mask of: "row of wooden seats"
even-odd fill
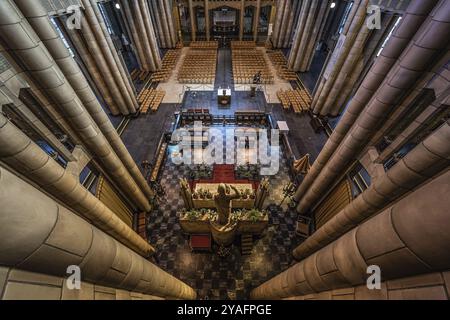
[[[156,112],[159,108],[163,100],[165,95],[165,91],[161,90],[149,89],[144,89],[138,97],[138,101],[141,106],[141,113],[144,114],[148,113],[149,110],[153,111],[151,112]]]
[[[130,74],[132,81],[136,81],[138,80],[142,82],[146,81],[148,77],[149,77],[151,72],[147,71],[143,71],[138,69],[134,69]]]
[[[303,89],[297,89],[293,90],[287,90],[285,91],[281,90],[277,92],[277,96],[279,99],[284,109],[288,110],[288,109],[292,108],[295,113],[300,113],[308,111],[311,105],[311,99],[308,93]]]
[[[205,50],[207,49],[197,50],[189,49],[189,52],[187,54],[178,74],[178,80],[180,83],[195,84],[214,84],[215,80],[216,73],[217,57],[217,50]]]
[[[288,68],[288,62],[282,51],[278,50],[268,50],[267,53],[270,60],[273,65],[277,70],[277,75],[282,79],[289,81],[296,81],[298,78],[296,73]]]
[[[256,48],[256,42],[254,41],[231,41],[231,48],[232,50],[237,49],[252,49]]]
[[[298,80],[298,76],[297,75],[294,71],[290,70],[286,67],[283,66],[277,69],[277,73],[280,78],[285,80],[288,81],[294,81]]]
[[[190,48],[195,49],[213,49],[217,50],[218,48],[218,41],[194,41],[190,43]]]
[[[283,53],[279,50],[269,50],[268,49],[267,54],[272,63],[275,67],[286,66],[287,64],[287,60]]]
[[[249,84],[253,83],[254,76],[259,72],[261,72],[261,82],[264,84],[272,84],[274,80],[273,75],[268,66],[263,54],[260,50],[254,49],[236,49],[232,50],[233,77],[236,84]]]
[[[152,82],[166,82],[170,77],[180,57],[180,50],[173,50],[171,49],[166,53],[162,61],[162,65],[161,69],[153,73],[151,78]]]
[[[130,75],[132,80],[135,81],[137,78],[140,72],[140,70],[138,69],[134,69],[131,73]]]

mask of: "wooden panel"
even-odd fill
[[[322,202],[314,211],[314,215],[316,223],[316,229],[319,228],[332,218],[347,205],[352,201],[351,185],[347,179],[345,179],[340,183],[339,183],[329,195]]]
[[[124,222],[130,227],[132,227],[133,213],[127,206],[113,188],[105,178],[101,176],[98,184],[96,197],[106,205],[110,209]]]

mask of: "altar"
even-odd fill
[[[217,193],[219,183],[197,183],[194,189],[194,196],[193,200],[194,208],[198,209],[203,208],[213,209],[217,206],[214,201],[214,197]],[[241,195],[241,199],[236,199],[231,202],[232,209],[250,209],[254,207],[255,203],[255,190],[253,190],[253,185],[250,183],[235,183],[228,186],[234,186],[239,191]]]

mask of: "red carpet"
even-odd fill
[[[243,180],[239,180],[235,179],[235,165],[229,165],[225,164],[219,165],[215,164],[213,167],[213,178],[209,180],[204,179],[193,182],[193,189],[197,183],[214,183],[241,184],[245,184],[249,183],[253,185],[254,190],[258,189],[259,183],[258,181]]]

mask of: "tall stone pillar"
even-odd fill
[[[376,265],[380,267],[383,280],[397,279],[417,275],[448,270],[450,266],[450,261],[448,253],[450,249],[450,235],[447,231],[450,226],[450,216],[447,211],[450,204],[450,172],[447,171],[385,210],[346,233],[331,243],[260,286],[251,292],[251,299],[272,299],[285,298],[321,292],[365,284],[368,278],[367,267],[371,265]]]
[[[125,0],[120,0],[121,7],[124,13],[124,17],[129,28],[131,32],[131,35],[133,40],[133,44],[136,49],[139,60],[141,70],[151,71],[151,68],[147,60],[144,50],[143,43],[141,42],[137,27],[133,17],[133,13],[131,10],[129,1]]]
[[[160,15],[161,18],[159,19],[161,24],[161,28],[163,32],[164,40],[166,45],[166,49],[172,46],[170,32],[167,19],[167,15],[165,5],[165,0],[156,0],[158,1],[154,1],[156,6],[157,4],[158,6],[157,15]]]
[[[375,180],[367,189],[320,228],[293,251],[294,257],[298,260],[303,259],[327,245],[352,228],[373,215],[378,211],[400,198],[410,191],[415,189],[426,180],[431,178],[450,164],[450,143],[450,125],[446,123],[422,142],[418,145],[393,167]]]
[[[209,0],[204,0],[205,21],[206,35],[206,40],[209,41],[210,41],[210,29],[211,31],[210,19],[209,4]]]
[[[286,0],[284,3],[282,11],[281,19],[279,22],[280,27],[279,31],[278,40],[276,46],[278,48],[282,48],[286,37],[287,30],[286,30],[288,22],[289,10],[292,1],[290,0]]]
[[[156,29],[156,33],[157,33],[160,40],[161,47],[164,48],[168,48],[169,46],[166,39],[166,35],[163,29],[163,24],[162,19],[164,19],[164,16],[158,6],[159,1],[150,1],[149,3],[151,7],[150,8],[153,13],[154,23],[155,21],[154,26]]]
[[[95,0],[81,0],[85,8],[85,17],[93,32],[96,40],[99,45],[113,75],[115,81],[119,89],[123,94],[122,96],[126,103],[129,113],[135,113],[138,108],[138,105],[135,92],[130,83],[128,77],[122,62],[118,56],[116,49],[108,32],[102,16]]]
[[[357,33],[356,38],[341,68],[339,73],[336,78],[335,82],[329,92],[325,100],[321,113],[324,114],[329,114],[333,116],[337,116],[343,106],[336,104],[343,89],[350,80],[349,78],[352,72],[357,64],[359,59],[363,57],[363,50],[367,39],[370,34],[370,30],[364,22]]]
[[[104,78],[104,74],[108,74],[108,70],[104,73],[100,71],[101,69],[97,64],[94,58],[89,51],[83,39],[80,35],[76,30],[72,30],[66,29],[66,31],[77,52],[82,60],[86,68],[107,105],[111,113],[116,116],[120,114],[121,112],[117,104],[117,101],[113,97],[113,95],[110,89],[112,86],[107,84],[107,80],[111,85],[111,78],[107,79]],[[102,70],[106,65],[106,61],[102,66]]]
[[[287,14],[285,17],[287,20],[287,22],[285,34],[285,38],[282,44],[283,49],[284,48],[288,48],[290,44],[292,36],[294,20],[295,20],[296,10],[298,3],[294,1],[290,1],[289,3],[289,7],[287,9]]]
[[[276,15],[275,22],[273,30],[272,39],[273,46],[276,48],[279,48],[280,39],[283,37],[282,32],[282,27],[284,15],[284,9],[288,0],[278,0],[276,4]]]
[[[241,0],[240,18],[239,38],[240,41],[244,40],[243,39],[244,29],[245,5],[245,0]]]
[[[0,159],[25,176],[33,181],[43,189],[57,198],[98,227],[128,247],[145,257],[149,257],[156,250],[143,239],[127,225],[103,203],[87,190],[79,181],[79,175],[81,168],[77,167],[77,162],[70,162],[66,170],[54,160],[26,135],[0,114]]]
[[[312,3],[306,14],[306,26],[299,25],[297,29],[303,32],[301,39],[296,38],[302,42],[300,45],[302,51],[299,50],[295,52],[292,52],[292,57],[290,57],[291,64],[295,71],[305,72],[309,71],[318,41],[325,25],[330,9],[330,5],[331,1],[323,1],[319,3]],[[302,11],[301,15],[304,20],[305,18]],[[303,22],[298,21],[302,25]],[[306,35],[306,37],[302,36]]]
[[[288,67],[294,70],[295,64],[297,63],[299,48],[302,42],[302,37],[305,35],[304,31],[306,23],[308,19],[308,15],[310,6],[312,0],[303,0],[301,6],[301,8],[297,24],[292,47],[289,55],[288,62]]]
[[[193,7],[193,0],[188,0],[189,4],[189,9],[191,28],[191,39],[192,41],[196,41],[196,16],[195,11]]]
[[[135,45],[138,50],[141,62],[140,68],[147,71],[155,71],[159,69],[161,65],[161,59],[151,16],[150,9],[146,0],[134,0],[120,0],[124,9],[126,19],[129,26],[133,33],[133,40]],[[160,23],[156,23],[157,27],[160,32],[160,39],[163,46],[171,39],[166,39]],[[157,19],[162,18],[165,16],[160,17],[160,13],[156,4],[157,1],[151,1]]]
[[[174,22],[174,18],[172,2],[171,0],[164,0],[165,10],[170,33],[171,41],[171,48],[175,48],[178,41],[177,40],[177,33]]]
[[[294,197],[297,202],[305,194],[336,150],[364,108],[369,102],[403,52],[412,38],[415,36],[419,29],[435,6],[439,0],[425,2],[418,0],[413,0],[408,7],[404,15],[401,23],[394,32],[390,40],[381,54],[377,59],[349,104],[345,113],[312,166],[310,171],[301,184]]]
[[[161,59],[159,49],[154,31],[153,24],[151,20],[150,11],[148,6],[148,2],[145,0],[139,0],[140,9],[140,13],[143,19],[145,28],[146,30],[145,34],[147,35],[149,44],[151,49],[151,57],[157,71],[161,66]]]
[[[75,265],[80,267],[82,278],[86,282],[120,289],[129,290],[168,299],[196,299],[196,293],[192,288],[164,271],[77,215],[36,188],[0,166],[0,201],[2,205],[0,209],[0,265],[60,277],[66,277],[68,266]]]
[[[293,70],[300,71],[301,67],[302,60],[304,57],[306,49],[310,43],[312,34],[312,30],[315,19],[315,14],[318,4],[319,3],[315,1],[311,1],[309,8],[305,8],[307,11],[306,16],[302,17],[305,21],[304,28],[300,31],[302,34],[300,38],[300,42],[298,50],[295,57],[295,63],[293,66]]]
[[[360,151],[370,139],[388,112],[392,112],[397,107],[405,92],[409,91],[429,67],[437,63],[436,57],[445,53],[445,34],[450,31],[449,17],[444,16],[443,12],[450,10],[450,3],[442,0],[431,13],[428,19],[421,27],[400,58],[397,64],[393,67],[376,92],[371,97],[364,111],[356,121],[320,173],[302,197],[297,210],[302,213],[307,212],[316,202],[318,198],[336,177]],[[404,77],[397,77],[400,73]]]
[[[322,79],[318,87],[311,106],[315,114],[326,115],[322,112],[327,98],[333,86],[337,83],[336,81],[349,53],[352,48],[361,28],[368,28],[364,24],[367,13],[368,0],[358,0],[353,5],[357,7],[355,15],[352,19],[348,18],[345,29],[348,29],[348,32],[341,34],[341,40],[344,34],[345,38],[341,46],[337,45],[333,54],[334,55],[339,55],[334,59],[330,59],[326,68],[332,68],[332,71],[327,74],[327,78]]]
[[[257,0],[255,13],[254,14],[254,19],[253,24],[254,22],[253,29],[253,39],[257,44],[258,40],[258,32],[260,19],[261,5],[261,0]]]
[[[145,194],[150,198],[152,193],[146,181],[122,141],[103,109],[78,66],[62,42],[48,17],[46,10],[37,1],[32,3],[22,0],[16,0],[16,4],[25,16],[56,62],[74,89],[83,104],[118,156]],[[88,68],[92,69],[96,66],[89,55],[85,57],[87,62]],[[93,70],[94,74],[99,84],[104,83],[97,70]],[[105,86],[99,90],[106,90]],[[80,44],[79,48],[85,47]]]
[[[22,14],[12,1],[12,0],[0,2],[0,37],[8,47],[6,49],[10,51],[13,58],[17,60],[43,90],[57,105],[62,115],[66,117],[70,124],[79,135],[88,150],[102,165],[119,186],[123,187],[122,191],[133,200],[140,209],[146,211],[150,210],[150,205],[147,199],[116,154],[90,115],[59,67],[50,55],[48,50],[38,37]]]

